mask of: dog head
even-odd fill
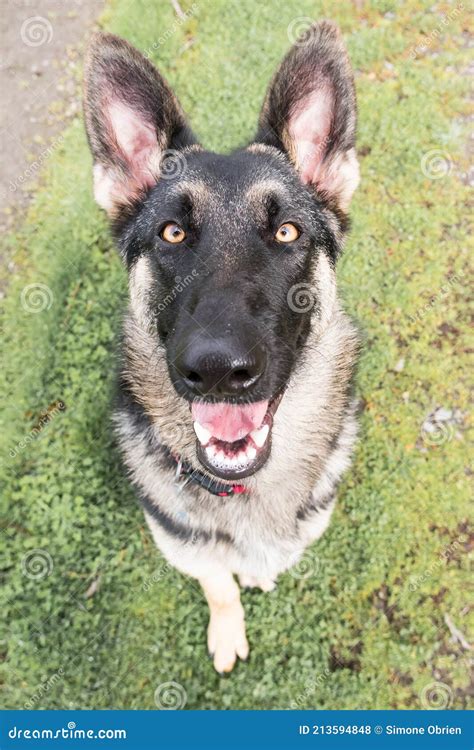
[[[233,480],[255,473],[269,457],[273,416],[286,387],[305,350],[310,332],[321,332],[330,320],[336,299],[334,269],[347,225],[347,208],[359,178],[355,147],[356,110],[352,72],[339,32],[333,24],[325,22],[312,26],[287,55],[270,85],[260,116],[258,131],[252,144],[225,156],[206,151],[198,144],[172,91],[153,65],[125,41],[104,33],[94,37],[85,69],[85,120],[94,163],[94,189],[97,202],[109,214],[117,241],[130,275],[131,308],[139,334],[166,363],[166,378],[180,407],[188,402],[196,435],[195,455],[212,475]]]

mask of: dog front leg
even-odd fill
[[[229,571],[223,569],[211,576],[199,579],[208,603],[210,611],[210,618],[208,630],[208,646],[209,652],[213,658],[214,666],[219,673],[230,672],[234,666],[237,656],[243,660],[247,659],[249,648],[246,637],[244,611],[240,599],[240,590],[232,575]]]

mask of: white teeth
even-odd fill
[[[269,432],[269,426],[270,425],[266,424],[261,427],[251,432],[250,435],[255,444],[258,448],[262,448],[265,443]]]
[[[212,436],[212,434],[198,422],[196,420],[193,425],[196,435],[201,444],[204,446],[208,443]]]
[[[252,460],[256,458],[257,453],[256,449],[252,446],[249,446],[246,451],[246,455],[248,459]]]
[[[208,444],[213,435],[197,422],[194,422],[194,429],[199,440],[204,447],[208,458],[212,463],[225,469],[236,469],[245,468],[251,462],[255,460],[258,454],[258,449],[261,449],[265,443],[269,434],[270,426],[266,424],[250,433],[253,443],[248,441],[236,454],[229,454],[214,441]]]

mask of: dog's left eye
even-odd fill
[[[275,235],[275,239],[279,242],[284,243],[289,243],[294,241],[299,238],[300,232],[294,224],[288,222],[281,225],[277,231]]]
[[[174,223],[167,223],[160,233],[161,238],[165,241],[172,244],[177,244],[181,242],[186,238],[186,234],[182,228],[178,225]]]

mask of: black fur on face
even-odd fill
[[[190,399],[200,396],[199,386],[195,389],[187,383],[186,350],[210,347],[214,352],[221,343],[235,349],[235,354],[251,363],[258,352],[264,360],[264,370],[250,392],[232,394],[223,388],[222,397],[231,400],[260,400],[273,398],[283,389],[307,336],[317,299],[302,313],[291,301],[292,289],[298,284],[311,285],[319,252],[324,252],[333,263],[340,247],[317,196],[302,184],[287,159],[275,150],[269,149],[263,153],[240,150],[227,157],[203,151],[187,153],[185,174],[173,179],[158,182],[118,234],[118,244],[130,268],[143,256],[149,260],[152,288],[149,302],[158,336],[166,349],[171,378],[179,394]],[[171,244],[161,238],[163,228],[170,223],[178,225],[187,234],[182,242]],[[289,221],[301,232],[296,240],[286,244],[275,239],[278,228]],[[206,396],[218,400],[221,394],[217,391]]]
[[[94,159],[95,198],[109,213],[117,243],[131,275],[141,275],[140,304],[146,311],[147,326],[166,353],[170,378],[178,395],[193,403],[268,404],[269,414],[282,393],[305,346],[313,321],[322,315],[325,302],[317,277],[321,255],[334,267],[347,225],[347,205],[359,179],[355,150],[355,98],[351,71],[339,33],[331,23],[316,24],[285,58],[270,87],[261,113],[257,135],[252,145],[224,156],[200,148],[173,93],[156,69],[129,44],[111,35],[100,34],[92,44],[86,68],[85,113],[87,132]],[[239,451],[244,423],[257,419],[254,412],[242,409],[236,418],[232,439],[217,432],[220,442]],[[252,464],[252,470],[269,456],[263,451]],[[219,476],[242,476],[246,473],[216,471]]]

